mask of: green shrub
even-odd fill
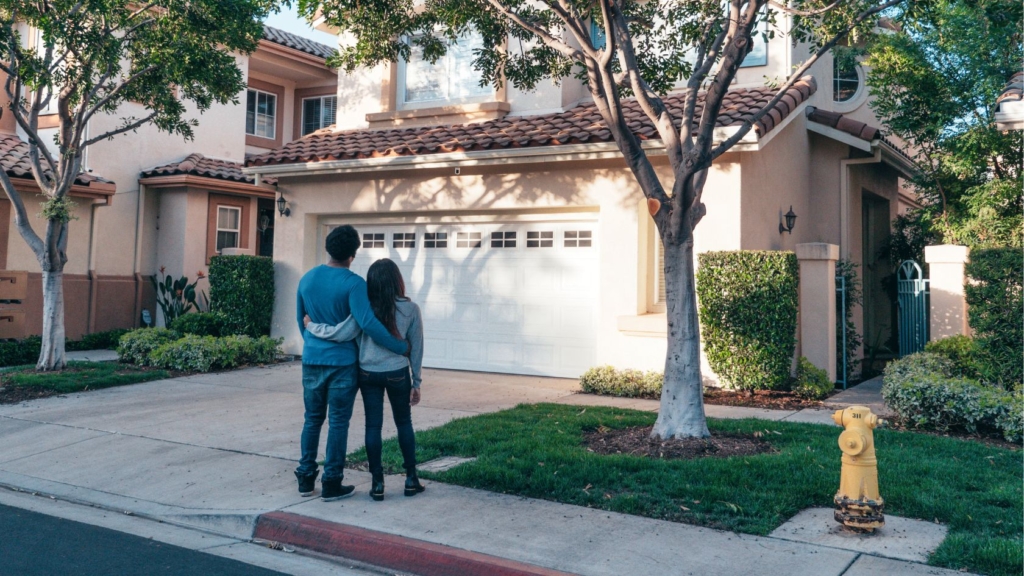
[[[249,364],[261,364],[275,361],[279,341],[268,337],[252,338],[248,336],[231,336],[219,338],[209,336],[187,335],[175,341],[164,343],[149,354],[149,363],[157,367],[186,372],[208,372],[212,370],[229,369]]]
[[[775,251],[741,251],[737,252],[706,252],[699,255],[699,267],[696,277],[700,321],[705,353],[715,373],[736,388],[745,390],[782,389],[789,383],[791,362],[794,355],[798,300],[798,266],[795,253]]]
[[[829,379],[827,371],[816,367],[809,360],[801,356],[798,363],[796,378],[792,391],[797,395],[805,398],[818,400],[827,397],[835,388],[835,384]]]
[[[173,330],[161,328],[142,328],[127,333],[121,337],[117,349],[120,362],[141,365],[149,365],[150,352],[165,344],[180,339],[180,334]]]
[[[19,366],[23,365],[34,364],[38,361],[41,349],[41,338],[37,336],[33,336],[19,341],[4,342],[0,342],[0,367]]]
[[[954,374],[970,378],[981,378],[979,367],[981,360],[981,348],[975,340],[965,335],[955,335],[926,343],[924,351],[940,355],[949,359],[953,365],[952,370]]]
[[[237,334],[245,334],[254,337],[269,335],[274,304],[274,272],[272,259],[264,257],[250,256],[216,256],[211,259],[210,270],[210,295],[211,311],[220,313],[224,315],[226,333]]]
[[[980,349],[979,376],[983,381],[999,383],[1007,388],[1020,388],[1024,375],[1024,363],[1022,357],[1024,342],[1024,260],[1020,248],[990,248],[973,250],[965,270],[968,280],[965,286],[969,322]]]
[[[660,398],[663,382],[663,375],[655,371],[644,372],[639,370],[629,369],[619,370],[611,366],[602,366],[590,369],[580,377],[580,382],[582,390],[587,393],[626,397]]]
[[[1024,428],[1020,393],[1012,393],[998,387],[984,385],[976,380],[955,375],[956,367],[948,358],[932,353],[922,352],[905,357],[889,364],[884,371],[882,394],[887,404],[907,426],[940,431],[960,430],[972,433],[980,431],[1000,431],[1008,441],[1019,442]]]
[[[171,325],[171,329],[183,334],[190,334],[202,336],[210,336],[219,337],[224,335],[225,319],[221,313],[192,313],[181,316],[174,320]]]
[[[119,343],[120,338],[130,331],[127,329],[114,329],[112,330],[84,335],[81,340],[75,341],[68,341],[66,344],[66,350],[71,351],[99,350],[116,349]]]

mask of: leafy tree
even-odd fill
[[[272,0],[45,0],[0,0],[0,70],[7,75],[4,87],[10,103],[3,113],[12,114],[28,141],[33,177],[45,199],[41,210],[46,226],[41,235],[33,228],[20,194],[4,171],[0,170],[0,182],[14,209],[16,227],[37,258],[43,274],[43,343],[37,370],[62,369],[65,365],[63,271],[66,264],[69,222],[73,217],[69,193],[82,168],[83,153],[89,146],[149,124],[191,140],[197,121],[187,116],[186,101],[201,113],[216,103],[236,102],[246,83],[230,52],[252,52],[262,34],[262,21],[277,4]],[[116,127],[101,133],[88,130],[92,120],[100,115],[125,114],[121,105],[132,102],[142,106],[142,116],[123,116]],[[40,132],[39,114],[55,108],[59,124],[52,140]],[[42,42],[34,40],[37,30]]]
[[[742,0],[428,0],[299,0],[300,11],[310,18],[317,14],[354,40],[332,63],[348,70],[408,58],[414,45],[429,59],[441,57],[450,42],[473,30],[482,36],[483,48],[475,52],[474,66],[485,82],[499,87],[505,80],[520,88],[532,89],[544,78],[561,79],[574,76],[584,80],[602,118],[644,194],[664,246],[668,325],[668,348],[661,410],[653,434],[657,437],[708,437],[704,414],[699,356],[700,346],[694,283],[693,232],[706,211],[702,196],[709,166],[747,134],[757,121],[768,114],[817,59],[851,33],[866,33],[874,26],[875,15],[901,0],[772,0]],[[775,97],[726,140],[715,142],[714,127],[725,95],[762,22],[784,12],[795,15],[787,34],[808,47],[809,57],[793,69],[789,77],[777,80]],[[667,179],[660,176],[623,115],[623,98],[634,96],[665,147],[672,174]],[[685,98],[683,114],[675,118],[661,97],[678,86]],[[698,93],[703,93],[703,107],[698,106]],[[599,34],[590,33],[594,22]]]
[[[1024,8],[1016,0],[929,0],[908,3],[894,9],[895,32],[877,35],[867,46],[868,82],[873,98],[872,104],[890,133],[906,141],[915,160],[924,170],[912,183],[926,206],[899,223],[891,247],[894,264],[908,258],[919,258],[922,241],[937,241],[975,246],[1020,246],[1024,237],[1021,194],[1024,151],[1021,131],[1000,132],[995,125],[996,100],[1024,58]]]

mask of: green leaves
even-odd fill
[[[1020,388],[1023,379],[1022,352],[1024,348],[1024,288],[1021,283],[1024,278],[1024,261],[1019,248],[973,249],[965,272],[969,279],[965,286],[966,298],[968,305],[968,320],[980,348],[982,379],[1000,383],[1007,388]]]
[[[211,259],[210,270],[210,295],[212,312],[220,313],[224,320],[224,333],[245,334],[254,337],[269,335],[273,312],[275,288],[273,259],[256,256],[216,256]]]
[[[795,254],[788,252],[764,251],[739,251],[735,252],[706,252],[699,255],[699,265],[696,280],[701,328],[705,352],[713,370],[735,388],[746,390],[783,389],[788,385],[795,343],[798,297],[798,266]]]

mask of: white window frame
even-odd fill
[[[260,90],[256,88],[248,87],[246,97],[246,121],[245,134],[260,138],[264,138],[270,140],[275,140],[277,135],[276,133],[277,119],[280,112],[278,97],[276,93]],[[260,94],[274,98],[274,114],[270,117],[271,134],[268,136],[256,133],[257,127],[259,123],[258,119],[260,115],[258,111],[258,102]],[[253,132],[249,132],[248,125],[248,93],[253,91],[256,95],[256,108],[253,112],[254,116]],[[270,115],[265,114],[261,116],[266,117]]]
[[[40,115],[50,115],[57,114],[59,110],[58,101],[58,96],[54,93],[45,107],[40,110]],[[38,55],[41,57],[46,48],[43,39],[42,30],[37,28],[34,34],[34,47],[36,50]],[[62,64],[60,65],[62,70],[66,67]],[[57,55],[55,49],[55,58]]]
[[[484,237],[482,232],[470,230],[464,231],[456,231],[455,236],[455,247],[461,249],[478,249],[483,247]]]
[[[447,249],[449,246],[449,233],[445,231],[435,231],[431,232],[425,232],[423,243],[425,249]]]
[[[835,73],[836,68],[835,57],[833,56],[831,84],[832,94],[832,110],[839,113],[845,113],[850,112],[860,107],[864,102],[867,92],[865,88],[866,84],[866,78],[863,66],[858,62],[855,66],[858,82],[857,90],[851,98],[841,101],[837,101],[835,89],[836,82]]]
[[[595,235],[592,229],[585,229],[577,228],[564,230],[562,234],[562,248],[581,248],[588,249],[594,246]]]
[[[386,248],[386,234],[383,232],[370,232],[366,233],[363,233],[361,243],[361,248],[369,250],[370,249],[382,249]]]
[[[242,222],[242,208],[235,206],[221,205],[217,205],[216,221],[215,226],[216,233],[215,242],[215,250],[219,255],[224,248],[236,248],[240,247]],[[221,210],[229,211],[237,213],[238,227],[234,229],[226,228],[221,228],[220,219]],[[235,242],[234,246],[220,246],[220,235],[222,232],[235,233]]]
[[[396,249],[414,249],[416,246],[416,232],[394,232],[392,236],[392,246]]]
[[[555,244],[555,234],[554,230],[549,229],[547,230],[533,230],[527,231],[526,240],[526,248],[554,248]]]
[[[300,135],[304,136],[316,131],[327,127],[336,123],[337,103],[337,94],[326,95],[303,98],[301,104],[302,117],[300,127]],[[321,103],[321,113],[319,121],[319,127],[306,133],[306,101],[319,100]],[[323,116],[325,105],[324,100],[334,99],[334,104],[333,109],[335,113],[335,117],[330,119],[329,123],[325,123]]]
[[[454,104],[476,103],[490,101],[495,98],[493,86],[480,87],[480,93],[462,97],[451,97],[450,92],[451,85],[450,80],[447,87],[448,94],[438,99],[408,101],[407,86],[408,62],[403,58],[399,58],[397,65],[397,80],[396,99],[399,109],[411,109],[431,107]],[[452,70],[459,64],[452,62],[452,53],[450,48],[438,62],[443,64],[447,70],[445,78],[450,79]]]

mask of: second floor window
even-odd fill
[[[277,95],[250,88],[247,92],[246,113],[246,134],[271,139],[276,139]]]
[[[490,95],[493,91],[491,86],[480,86],[481,75],[473,68],[474,52],[483,48],[481,36],[474,34],[468,34],[461,37],[458,42],[450,43],[444,56],[433,63],[423,57],[423,49],[413,45],[409,61],[404,64],[404,94],[403,103],[415,103],[437,101],[458,101]]]
[[[336,123],[337,96],[323,96],[303,99],[302,135],[304,136],[315,131],[332,125]]]

